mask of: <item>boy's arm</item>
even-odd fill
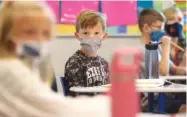
[[[187,68],[186,67],[186,51],[185,51],[182,57],[182,60],[180,64],[179,65],[179,66]]]
[[[145,74],[145,58],[142,58],[140,63],[138,76],[140,79],[144,79],[146,75]]]
[[[82,72],[81,71],[81,66],[80,68],[81,63],[80,63],[76,60],[69,59],[66,64],[65,67],[65,81],[67,86],[66,86],[68,94],[69,92],[69,88],[73,87],[74,86],[82,86],[85,84],[81,84],[81,80],[83,76]]]
[[[173,64],[170,69],[170,73],[174,75],[186,75],[186,67],[183,67],[177,66]]]
[[[170,73],[173,75],[186,75],[186,52],[183,54],[182,61],[179,66],[177,66],[173,64],[170,68]]]
[[[169,72],[169,58],[170,44],[170,37],[166,36],[163,36],[161,40],[162,41],[161,48],[162,48],[161,55],[161,59],[159,63],[159,73],[164,76],[168,74]]]
[[[109,78],[110,74],[109,69],[109,64],[105,59],[104,63],[105,61],[105,65],[104,68],[105,66],[106,78],[107,76],[106,82],[107,84],[110,83],[110,79]]]

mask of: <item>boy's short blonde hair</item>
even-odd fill
[[[177,13],[178,12],[176,8],[170,7],[172,8],[168,8],[163,11],[163,14],[168,22],[168,20],[173,20],[174,18],[175,13]]]
[[[90,10],[85,10],[81,12],[80,12],[77,17],[76,19],[76,23],[75,28],[76,26],[76,32],[79,32],[80,29],[82,29],[86,28],[91,27],[91,28],[95,26],[100,22],[102,25],[104,31],[105,31],[106,25],[106,17],[101,13]]]
[[[12,41],[11,41],[13,37],[12,36],[12,30],[14,22],[14,19],[19,16],[23,17],[32,15],[36,15],[35,14],[31,12],[36,11],[38,11],[42,13],[46,14],[51,21],[52,25],[52,29],[56,22],[55,21],[53,13],[52,13],[48,7],[46,7],[44,3],[35,1],[5,1],[1,3],[0,10],[0,51],[1,49],[0,54],[2,54],[1,51],[3,51],[9,53],[15,53],[13,52],[15,48],[13,46]],[[53,31],[54,30],[51,30],[51,36],[54,34]]]
[[[140,31],[141,31],[142,33],[144,24],[148,24],[149,26],[153,24],[154,22],[159,21],[164,22],[164,18],[160,13],[153,9],[144,9],[140,14],[138,19],[138,23]]]

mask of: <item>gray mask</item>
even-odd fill
[[[86,38],[80,40],[80,44],[85,51],[90,52],[97,52],[97,50],[101,47],[102,43],[102,39],[84,39]]]

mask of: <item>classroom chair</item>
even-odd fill
[[[186,104],[186,100],[184,99],[180,99],[177,97],[171,98],[173,97],[166,96],[166,94],[164,93],[159,93],[158,98],[158,112],[161,113],[165,113],[166,111],[166,105],[165,107],[166,102],[172,104],[170,103],[176,104],[174,105],[178,107],[171,107],[174,108],[180,108],[178,106],[181,104]]]
[[[65,79],[65,77],[60,77],[61,83],[62,85],[61,86],[63,87],[64,95],[67,96],[68,86],[67,88],[67,83]]]
[[[64,96],[67,96],[67,84],[64,77],[61,77],[57,78],[57,76],[53,82],[52,87],[52,89],[56,92],[58,92],[64,94]]]

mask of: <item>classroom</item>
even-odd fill
[[[95,0],[91,1],[75,0],[64,0],[54,1],[50,0],[38,1],[6,1],[0,1],[0,81],[1,79],[0,88],[0,117],[151,117],[186,117],[186,54],[187,0],[144,0]]]

